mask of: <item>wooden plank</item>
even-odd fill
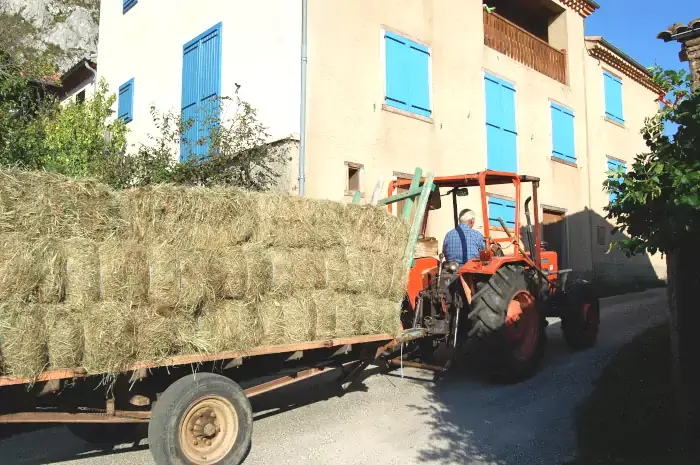
[[[407,270],[412,266],[416,245],[422,226],[430,195],[433,189],[434,173],[428,173],[425,178],[422,188],[422,192],[417,205],[413,221],[411,227],[408,243],[404,252],[404,263]]]
[[[269,346],[252,349],[248,351],[230,351],[204,355],[203,354],[176,356],[158,363],[137,363],[128,367],[124,372],[129,372],[140,369],[149,369],[172,366],[194,364],[245,357],[249,357],[323,348],[330,348],[339,346],[392,340],[393,336],[386,334],[359,336],[352,337],[285,345]],[[69,379],[87,377],[83,368],[76,370],[58,370],[48,371],[39,376],[35,382],[40,382],[58,379]],[[22,378],[0,377],[0,387],[6,386],[32,383],[30,379]],[[90,373],[89,376],[100,375],[104,373]]]
[[[356,191],[353,196],[352,203],[355,204],[359,204],[361,200],[361,197],[362,195],[360,191]]]
[[[414,202],[413,198],[407,198],[403,210],[402,214],[404,220],[409,221],[411,217],[413,208]],[[416,168],[413,177],[409,190],[409,192],[419,188],[421,178],[422,178],[422,168]]]
[[[407,199],[412,199],[420,195],[423,189],[419,186],[417,188],[386,198],[379,200],[378,203],[380,205],[386,205],[398,202]]]

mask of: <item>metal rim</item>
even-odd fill
[[[509,304],[506,319],[506,333],[508,338],[512,345],[512,353],[515,358],[522,361],[528,360],[534,353],[536,349],[539,336],[539,325],[537,312],[535,310],[535,299],[529,291],[519,291],[514,296]]]
[[[179,428],[180,445],[186,459],[196,465],[211,465],[219,462],[230,452],[234,445],[239,429],[238,416],[232,403],[223,397],[213,395],[201,398],[193,403],[183,417]]]

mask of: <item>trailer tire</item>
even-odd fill
[[[197,373],[180,379],[168,387],[156,403],[154,407],[148,434],[151,452],[157,465],[240,465],[245,459],[250,449],[252,439],[253,417],[251,405],[245,394],[238,384],[223,376],[210,373]]]
[[[600,322],[600,304],[589,283],[584,281],[576,281],[570,285],[570,289],[567,293],[567,307],[561,319],[561,327],[564,338],[568,347],[572,350],[578,351],[588,349],[594,346],[597,340],[598,331]]]
[[[537,370],[544,356],[547,343],[546,321],[537,305],[536,294],[530,289],[524,267],[517,265],[506,265],[498,270],[475,294],[472,300],[472,311],[468,314],[473,326],[468,335],[480,341],[482,361],[494,379],[500,382],[515,383],[531,377]],[[515,304],[519,304],[520,312],[518,319],[507,322],[510,307]]]

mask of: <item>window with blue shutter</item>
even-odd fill
[[[608,72],[604,72],[605,113],[606,118],[624,125],[623,110],[622,81],[616,76]]]
[[[575,147],[574,118],[574,114],[572,110],[552,102],[551,103],[552,137],[552,157],[574,163],[576,162]]]
[[[118,118],[123,120],[126,123],[130,123],[133,119],[134,84],[134,80],[133,78],[121,86],[120,85],[118,99]]]
[[[220,23],[184,45],[183,52],[182,85],[182,119],[184,124],[181,142],[181,161],[185,161],[193,157],[201,158],[207,155],[211,136],[218,124],[219,99],[221,91],[221,75],[222,55],[221,34],[222,24]]]
[[[487,197],[489,221],[489,225],[493,226],[502,227],[498,219],[500,217],[509,229],[513,230],[515,227],[515,202],[513,201],[490,196]]]
[[[427,47],[390,32],[385,32],[384,38],[385,42],[386,68],[386,92],[385,101],[386,105],[427,117],[431,116],[429,72],[430,60],[430,51]]]
[[[123,14],[124,14],[132,8],[138,3],[138,0],[123,0]]]
[[[620,170],[622,174],[626,174],[626,163],[608,157],[607,162],[608,170],[614,173],[618,173]],[[609,196],[610,203],[616,199],[616,194],[611,192]],[[624,183],[624,177],[621,177],[621,179]],[[612,177],[609,173],[609,178],[613,178]]]
[[[510,172],[517,172],[517,138],[515,108],[515,88],[513,84],[486,73],[485,78],[486,112],[487,142],[487,168],[491,170]]]

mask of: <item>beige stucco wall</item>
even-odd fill
[[[242,0],[199,0],[195,2],[187,0],[168,0],[167,5],[158,1],[139,1],[127,14],[122,14],[123,0],[102,0],[101,5],[98,58],[99,62],[99,76],[106,78],[112,92],[117,92],[120,85],[134,77],[134,119],[128,126],[131,131],[129,139],[131,143],[146,142],[148,133],[154,132],[150,110],[152,103],[161,111],[175,110],[179,113],[181,106],[182,65],[183,45],[218,23],[222,21],[222,95],[233,97],[236,83],[241,85],[240,96],[258,109],[258,116],[268,127],[272,140],[299,133],[301,3],[293,1],[267,0],[246,1]]]
[[[647,148],[640,132],[644,124],[645,117],[651,117],[658,111],[659,105],[655,100],[657,95],[632,79],[588,55],[586,62],[586,76],[588,100],[589,148],[591,155],[591,204],[595,213],[592,217],[593,253],[596,274],[604,278],[617,279],[641,279],[658,278],[665,279],[666,275],[665,259],[659,254],[652,255],[647,254],[628,258],[620,251],[613,249],[608,252],[610,242],[622,238],[621,234],[612,236],[611,231],[615,223],[605,218],[606,214],[604,208],[609,203],[609,194],[603,190],[602,185],[606,178],[608,156],[624,161],[630,171],[636,155],[645,152]],[[611,72],[622,79],[623,87],[623,110],[624,126],[605,119],[604,71]],[[598,242],[596,227],[605,228],[605,240],[603,245]]]

